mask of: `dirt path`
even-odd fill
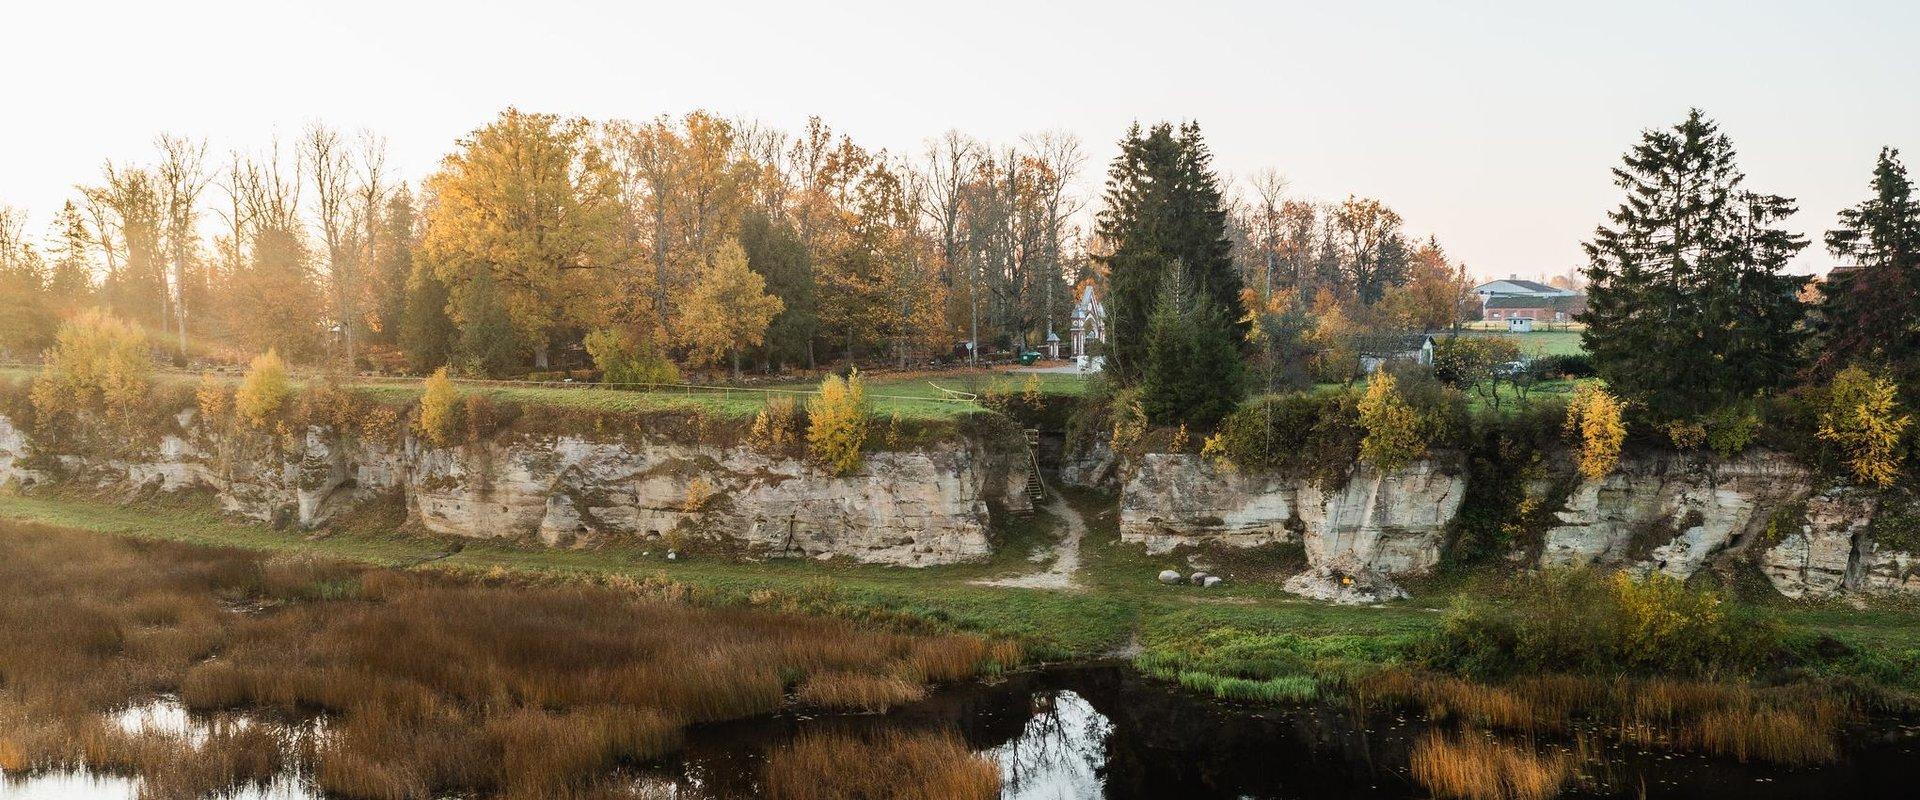
[[[1004,578],[974,581],[981,585],[1056,590],[1076,590],[1080,588],[1075,577],[1080,567],[1082,542],[1087,530],[1085,521],[1071,504],[1056,495],[1046,509],[1066,522],[1067,531],[1055,548],[1053,564],[1043,571]]]

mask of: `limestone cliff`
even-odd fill
[[[1714,556],[1743,539],[1763,532],[1774,512],[1806,498],[1813,476],[1787,456],[1761,450],[1752,450],[1725,462],[1705,456],[1669,452],[1625,457],[1615,471],[1603,480],[1584,482],[1573,492],[1559,516],[1561,524],[1546,531],[1539,559],[1543,565],[1596,565],[1627,568],[1639,572],[1658,570],[1679,578],[1691,577]]]
[[[924,449],[869,453],[862,468],[850,476],[829,475],[798,459],[764,454],[750,447],[686,441],[667,433],[555,433],[506,430],[476,442],[441,448],[408,436],[362,436],[315,424],[282,434],[214,432],[195,425],[191,412],[182,412],[173,429],[109,454],[33,453],[31,438],[0,415],[0,483],[28,486],[57,479],[116,493],[209,491],[227,513],[278,525],[316,528],[371,501],[388,498],[404,503],[411,521],[434,533],[566,546],[659,539],[665,546],[705,542],[748,556],[848,557],[863,562],[921,566],[979,559],[990,555],[989,501],[1011,511],[1028,511],[1026,453],[963,435]]]
[[[1289,590],[1326,599],[1369,600],[1400,593],[1386,576],[1427,571],[1441,560],[1446,527],[1461,506],[1466,487],[1464,474],[1430,459],[1384,474],[1357,464],[1343,486],[1325,489],[1306,479],[1244,473],[1190,454],[1147,454],[1125,484],[1120,499],[1121,539],[1145,544],[1150,553],[1164,553],[1182,545],[1216,544],[1241,548],[1294,541],[1304,546],[1309,566],[1308,576],[1288,583]],[[1355,586],[1372,586],[1360,596],[1347,596]]]

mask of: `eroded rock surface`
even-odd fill
[[[745,446],[721,447],[634,434],[599,437],[505,432],[476,443],[439,449],[415,440],[375,442],[314,425],[286,439],[266,433],[214,434],[196,428],[190,414],[150,445],[125,449],[138,455],[53,457],[63,478],[120,493],[210,491],[227,513],[278,525],[314,528],[379,498],[403,502],[411,519],[429,531],[454,536],[534,541],[553,546],[586,546],[611,541],[661,539],[670,544],[707,540],[749,556],[847,557],[864,562],[920,566],[980,559],[990,555],[989,500],[1011,511],[1028,511],[1025,453],[996,453],[974,441],[948,442],[936,449],[871,453],[857,474],[829,475],[800,460],[766,455]],[[0,415],[0,483],[28,485],[48,477],[30,466],[31,441]]]
[[[1812,476],[1802,467],[1784,455],[1755,450],[1728,461],[1675,453],[1626,458],[1615,472],[1601,481],[1587,481],[1574,490],[1559,517],[1563,524],[1546,531],[1539,561],[1544,565],[1595,565],[1626,568],[1638,572],[1661,571],[1678,578],[1688,578],[1740,536],[1762,532],[1773,512],[1806,496]]]
[[[1428,571],[1440,561],[1447,525],[1456,514],[1465,495],[1465,476],[1433,459],[1385,474],[1358,465],[1343,487],[1322,488],[1305,479],[1255,475],[1220,466],[1191,454],[1148,454],[1125,485],[1120,498],[1120,526],[1123,541],[1144,543],[1150,553],[1165,553],[1183,545],[1215,544],[1238,547],[1294,542],[1304,545],[1310,572],[1287,588],[1316,597],[1325,594],[1351,596],[1353,583],[1339,580],[1357,575],[1376,588],[1376,597],[1396,596],[1390,575]]]

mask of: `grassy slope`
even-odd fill
[[[738,563],[698,558],[669,562],[659,552],[621,546],[582,551],[519,547],[503,543],[468,541],[457,554],[433,562],[438,566],[555,575],[663,575],[722,600],[760,589],[835,598],[836,612],[859,616],[892,611],[975,630],[1020,636],[1049,658],[1091,658],[1121,651],[1141,633],[1147,646],[1189,635],[1194,627],[1224,622],[1250,629],[1365,636],[1427,629],[1440,618],[1434,606],[1418,602],[1368,610],[1334,607],[1292,599],[1271,582],[1235,581],[1212,590],[1157,584],[1158,570],[1181,565],[1171,559],[1146,556],[1137,546],[1119,545],[1110,507],[1102,514],[1097,497],[1077,496],[1092,529],[1083,545],[1083,592],[1059,592],[974,585],[972,580],[1034,569],[1024,557],[1046,537],[1047,519],[1005,526],[1002,554],[990,563],[914,569],[796,560]],[[122,535],[322,555],[385,565],[414,564],[446,551],[446,542],[405,536],[389,530],[361,528],[318,537],[232,521],[188,504],[127,508],[75,497],[38,494],[0,497],[0,516]]]
[[[970,581],[1034,569],[1025,556],[1046,543],[1052,525],[1044,516],[1003,526],[1002,552],[990,563],[915,569],[797,560],[739,563],[697,557],[670,562],[653,552],[623,546],[581,551],[521,547],[503,543],[467,541],[457,554],[433,561],[436,567],[564,579],[662,575],[690,587],[706,602],[734,602],[759,589],[804,599],[816,611],[858,618],[886,619],[902,615],[937,625],[1020,637],[1043,659],[1085,659],[1127,653],[1158,675],[1202,678],[1192,685],[1211,690],[1206,677],[1226,676],[1312,683],[1360,673],[1407,657],[1420,639],[1436,629],[1463,581],[1445,578],[1426,581],[1416,599],[1361,609],[1308,602],[1287,595],[1271,580],[1240,576],[1213,590],[1157,584],[1156,572],[1181,564],[1119,543],[1111,503],[1093,494],[1070,495],[1090,526],[1083,548],[1082,592],[1064,592],[981,586]],[[448,542],[408,537],[387,528],[366,525],[318,537],[229,521],[190,503],[130,509],[70,496],[0,496],[0,515],[119,535],[322,555],[385,565],[408,566],[442,555]],[[1828,634],[1860,650],[1889,655],[1920,651],[1920,616],[1910,608],[1881,605],[1864,611],[1837,605],[1782,604],[1777,611],[1792,629]]]

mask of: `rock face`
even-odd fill
[[[1873,539],[1870,532],[1872,521],[1879,508],[1879,498],[1871,492],[1842,488],[1809,499],[1797,526],[1759,557],[1760,567],[1776,589],[1788,597],[1829,597],[1844,594],[1920,594],[1920,554],[1893,549]]]
[[[1573,492],[1559,516],[1563,524],[1546,531],[1539,561],[1545,565],[1596,565],[1627,568],[1638,572],[1661,571],[1678,578],[1689,578],[1713,557],[1744,535],[1762,533],[1775,510],[1794,504],[1806,495],[1811,477],[1804,468],[1782,455],[1761,451],[1750,451],[1727,462],[1674,453],[1623,459],[1618,469],[1602,481],[1587,481]]]
[[[1311,575],[1321,576],[1287,588],[1311,596],[1352,594],[1343,590],[1362,582],[1382,587],[1375,597],[1398,593],[1387,576],[1425,571],[1439,563],[1446,526],[1458,510],[1465,493],[1465,476],[1442,466],[1439,460],[1428,460],[1385,474],[1358,465],[1344,486],[1329,491],[1302,479],[1255,475],[1216,466],[1201,457],[1187,454],[1148,454],[1125,485],[1120,498],[1120,527],[1123,541],[1144,543],[1150,553],[1166,553],[1181,545],[1217,544],[1244,548],[1276,543],[1299,543],[1305,547]]]
[[[945,442],[939,450],[871,453],[856,475],[828,475],[799,460],[766,455],[745,446],[722,447],[634,433],[601,436],[501,433],[481,442],[448,448],[431,447],[416,439],[381,443],[314,425],[283,441],[266,434],[214,435],[197,429],[189,415],[136,456],[56,456],[61,477],[108,491],[211,491],[227,513],[282,526],[316,527],[375,500],[391,499],[404,503],[410,519],[431,532],[455,536],[520,540],[561,547],[656,539],[678,550],[683,542],[707,541],[752,556],[846,557],[864,562],[919,566],[975,560],[990,555],[989,500],[1011,511],[1028,511],[1025,453],[997,453],[977,441]],[[43,470],[29,469],[30,439],[0,415],[0,484],[29,485],[47,480]]]

